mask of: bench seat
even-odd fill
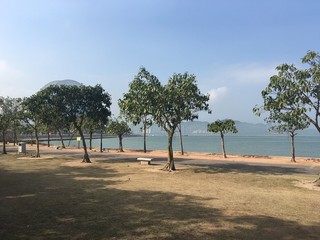
[[[150,165],[152,160],[152,158],[139,157],[138,159],[137,157],[137,161],[140,161],[141,164],[145,164]]]

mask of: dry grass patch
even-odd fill
[[[318,239],[320,235],[320,211],[319,206],[320,192],[294,186],[297,181],[310,181],[316,177],[292,172],[286,174],[279,171],[272,172],[254,171],[249,168],[224,168],[223,165],[203,167],[177,164],[178,171],[174,173],[160,171],[162,165],[141,165],[135,160],[135,156],[106,153],[92,156],[93,164],[82,164],[78,155],[45,155],[40,159],[22,159],[16,154],[0,155],[0,162],[0,239],[173,239]]]

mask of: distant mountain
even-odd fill
[[[238,121],[234,121],[238,130],[237,136],[264,136],[277,135],[277,133],[271,132],[269,130],[269,125],[261,123],[256,124]],[[202,121],[196,121],[192,122],[183,122],[181,128],[182,126],[182,131],[183,135],[208,135],[213,133],[207,132],[207,128],[208,122]],[[166,132],[161,128],[156,125],[152,125],[147,131],[148,135],[166,135]],[[302,131],[298,131],[299,136],[319,136],[319,133],[314,129],[310,128]],[[141,125],[136,126],[130,125],[131,128],[134,134],[141,134]],[[229,134],[232,135],[234,134]]]
[[[236,126],[238,131],[237,135],[244,136],[260,136],[269,135],[271,134],[269,130],[267,129],[269,128],[268,125],[260,123],[256,124],[249,123],[237,121],[235,121]]]

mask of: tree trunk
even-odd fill
[[[65,146],[62,134],[60,130],[59,129],[57,130],[59,135],[62,146],[63,149],[65,149]]]
[[[222,132],[220,133],[221,139],[221,143],[222,153],[224,158],[228,158],[227,157],[225,150],[224,138],[224,134]]]
[[[70,146],[71,142],[71,141],[74,137],[74,133],[71,134],[70,131],[68,135],[69,141],[68,142],[68,146]]]
[[[36,156],[34,157],[39,158],[40,156],[40,152],[39,141],[38,132],[37,128],[35,128],[35,132],[36,142]]]
[[[148,152],[147,151],[146,144],[146,136],[147,124],[145,120],[143,124],[143,128],[144,142],[144,153]]]
[[[174,130],[173,130],[169,132],[168,133],[168,160],[166,164],[163,169],[163,170],[174,171],[176,170],[173,157],[173,150],[172,141],[173,143]]]
[[[320,172],[319,175],[317,179],[313,182],[315,186],[319,186],[320,188]]]
[[[7,154],[6,147],[6,139],[5,130],[3,130],[2,133],[2,137],[3,147],[2,154]]]
[[[100,152],[103,152],[103,132],[101,129],[100,134]]]
[[[31,134],[31,146],[33,146],[33,131]]]
[[[119,141],[119,150],[120,152],[124,152],[123,149],[122,139],[122,135],[118,135]]]
[[[306,113],[302,114],[306,117],[308,122],[309,122],[313,125],[314,125],[318,132],[320,133],[320,127],[318,119],[318,117],[316,117],[316,119],[314,120],[308,116]],[[320,116],[319,115],[319,110],[316,111],[316,116]]]
[[[84,151],[83,161],[81,162],[86,163],[91,163],[87,150],[86,142],[82,131],[81,127],[77,127],[79,133],[81,137],[82,142]]]
[[[178,125],[179,135],[180,143],[181,155],[184,155],[183,143],[182,134],[181,125],[180,124]]]
[[[291,151],[292,155],[291,162],[296,162],[295,155],[295,144],[294,139],[295,135],[294,132],[290,132],[291,142]]]
[[[14,138],[13,143],[15,147],[17,143],[18,143],[17,138],[17,131],[15,126],[14,129],[13,135],[14,133]]]
[[[48,130],[47,135],[47,146],[50,147],[50,133]]]
[[[89,149],[92,150],[92,137],[93,133],[94,132],[90,131],[89,144]]]

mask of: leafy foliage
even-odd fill
[[[144,134],[144,152],[146,152],[146,129],[152,125],[152,118],[151,113],[156,101],[155,97],[160,86],[161,85],[158,79],[153,75],[149,73],[146,69],[142,67],[137,74],[134,79],[129,85],[129,89],[128,93],[124,94],[123,98],[119,99],[118,103],[120,108],[120,114],[125,117],[126,120],[131,122],[135,125],[142,123],[143,125],[142,129]]]
[[[129,85],[129,89],[128,93],[124,94],[122,99],[118,101],[121,113],[126,119],[136,125],[143,122],[144,118],[148,116],[152,113],[152,109],[154,104],[156,100],[155,97],[160,85],[159,80],[153,75],[149,73],[146,69],[142,67],[137,74],[134,79]]]
[[[230,119],[225,119],[227,120],[218,120],[210,124],[208,124],[208,131],[210,132],[223,134],[223,135],[227,133],[234,133],[234,134],[238,132],[237,128],[236,128],[234,120]]]
[[[152,109],[152,116],[155,122],[160,126],[165,129],[168,135],[168,161],[166,167],[164,168],[170,171],[175,170],[173,155],[172,140],[176,129],[182,121],[191,121],[198,118],[197,112],[203,110],[209,111],[209,107],[208,103],[209,97],[208,95],[203,95],[198,88],[195,75],[186,73],[182,74],[173,74],[166,85],[162,86],[158,86],[155,97],[155,104]]]
[[[292,161],[295,161],[295,157],[294,136],[296,135],[295,131],[307,128],[312,123],[320,133],[319,119],[320,113],[320,55],[310,50],[302,59],[302,63],[305,63],[309,65],[308,69],[299,70],[292,64],[283,64],[276,67],[278,74],[271,77],[268,86],[261,92],[264,103],[261,107],[256,106],[253,110],[255,114],[259,116],[265,111],[269,113],[268,117],[264,120],[272,124],[270,130],[281,133],[288,132],[291,137],[291,143]]]
[[[21,112],[20,110],[21,100],[20,98],[0,97],[0,128],[2,137],[3,147],[2,153],[4,154],[8,153],[6,151],[6,143],[7,139],[6,138],[7,132],[9,129],[13,129],[15,133],[19,120],[21,119]],[[16,141],[16,139],[13,140]]]
[[[122,153],[123,151],[123,145],[122,143],[123,135],[132,133],[131,132],[131,129],[126,122],[120,119],[111,119],[107,127],[107,132],[109,132],[111,134],[117,135],[119,139],[119,149]]]
[[[174,129],[184,120],[194,120],[198,118],[197,112],[203,110],[209,111],[209,107],[208,103],[209,97],[208,95],[203,95],[198,88],[195,75],[186,73],[182,74],[175,74],[169,79],[168,84],[164,86],[159,88],[158,93],[156,105],[153,109],[153,117],[155,121],[167,131]]]
[[[81,137],[84,150],[84,155],[83,162],[90,162],[85,140],[83,133],[83,129],[84,121],[89,119],[93,121],[98,122],[101,124],[106,124],[111,113],[110,111],[111,99],[110,95],[99,85],[93,86],[70,86],[60,85],[62,86],[52,85],[40,92],[45,96],[46,101],[51,108],[52,112],[59,115],[64,122],[71,123],[78,131]]]
[[[308,126],[304,124],[305,121],[315,126],[320,133],[319,116],[320,118],[320,55],[313,51],[309,51],[302,59],[302,63],[307,64],[309,68],[301,70],[297,68],[292,64],[283,64],[276,67],[278,74],[271,77],[268,85],[265,90],[262,91],[262,95],[264,102],[263,106],[259,107],[256,106],[253,110],[259,116],[263,111],[274,112],[267,120],[273,120],[280,116],[282,123],[284,118],[288,122],[288,117],[281,116],[281,114],[289,114],[291,118],[296,120],[295,124],[291,119],[289,124],[293,124],[295,129],[302,129]]]
[[[311,115],[304,114],[309,122],[315,126],[320,133],[319,119],[320,115],[320,54],[313,51],[309,51],[302,59],[302,63],[308,64],[309,68],[305,72],[304,78],[300,80],[302,99],[303,105],[304,103],[309,113],[311,110]]]
[[[28,127],[32,129],[35,134],[36,138],[36,157],[40,157],[39,143],[39,139],[38,134],[39,134],[39,130],[45,121],[45,120],[47,116],[48,112],[50,112],[49,107],[49,105],[45,103],[45,96],[40,92],[37,93],[29,97],[24,99],[23,104],[24,112],[25,116],[24,120]]]
[[[231,119],[227,119],[222,121],[220,120],[218,120],[212,123],[208,124],[208,126],[207,128],[209,132],[218,133],[220,133],[221,141],[222,153],[225,158],[226,158],[225,146],[224,139],[224,135],[227,133],[234,133],[234,134],[238,132],[237,127],[236,129],[235,122]]]

